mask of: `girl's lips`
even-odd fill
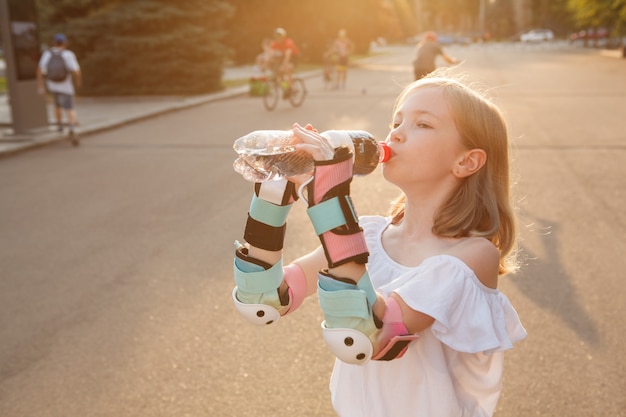
[[[383,163],[388,161],[391,158],[392,154],[391,148],[388,146],[386,142],[380,142],[378,143],[379,153],[379,163]]]

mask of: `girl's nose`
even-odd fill
[[[402,140],[400,135],[399,126],[398,127],[392,128],[386,140],[386,142],[399,142]]]

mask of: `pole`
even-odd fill
[[[36,71],[40,54],[39,47],[37,19],[34,0],[0,0],[0,28],[2,35],[6,68],[5,74],[6,78],[13,130],[15,134],[27,134],[33,130],[47,127],[48,123],[47,107],[44,96],[40,95],[37,90]]]

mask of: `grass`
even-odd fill
[[[223,80],[222,85],[226,88],[231,88],[246,85],[250,82],[249,78],[239,79]],[[296,69],[295,73],[300,73],[320,69],[323,67],[319,64],[305,63],[300,63]]]

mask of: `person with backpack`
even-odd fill
[[[44,95],[44,79],[47,90],[51,93],[53,98],[55,107],[55,116],[59,132],[63,132],[64,128],[62,118],[62,112],[65,111],[69,128],[68,137],[74,146],[78,146],[79,142],[74,129],[77,123],[77,119],[74,104],[75,88],[81,87],[81,73],[79,64],[75,55],[71,50],[67,49],[67,38],[63,33],[58,33],[54,36],[52,47],[48,50],[44,51],[39,62],[37,73],[38,88],[40,93]]]

